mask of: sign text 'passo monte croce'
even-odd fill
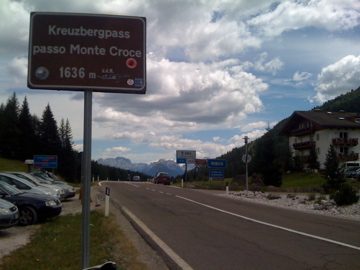
[[[144,94],[146,90],[146,19],[141,17],[101,16],[90,14],[53,13],[35,13],[31,13],[31,31],[29,49],[29,65],[28,84],[29,88],[44,89],[75,90],[91,89],[95,91],[108,92],[138,93]]]

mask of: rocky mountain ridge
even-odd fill
[[[153,162],[149,164],[145,163],[132,163],[131,160],[124,157],[117,157],[115,158],[107,158],[103,159],[101,158],[97,160],[97,163],[103,165],[132,171],[139,172],[146,174],[150,176],[155,176],[156,173],[161,172],[165,172],[169,173],[173,177],[180,175],[184,173],[184,168],[180,166],[173,160],[169,160],[161,159],[157,161]]]

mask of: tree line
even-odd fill
[[[49,103],[45,108],[40,119],[36,114],[31,114],[26,96],[20,106],[16,93],[14,92],[8,99],[6,103],[0,104],[0,156],[4,158],[24,161],[28,159],[33,159],[34,155],[58,155],[58,168],[54,171],[68,182],[77,183],[81,181],[81,153],[74,149],[73,137],[71,127],[68,120],[61,119],[59,125],[54,116]],[[126,180],[129,174],[133,175],[135,173],[128,171],[102,165],[92,162],[92,173],[95,178],[104,179]]]

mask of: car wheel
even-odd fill
[[[26,206],[20,209],[19,210],[19,223],[24,226],[33,224],[37,222],[37,212],[32,207]]]

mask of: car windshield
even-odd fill
[[[41,180],[51,181],[53,180],[46,175],[42,173],[33,173],[33,175],[37,177],[43,179]]]
[[[36,186],[38,186],[37,182],[40,182],[37,178],[29,174],[23,175],[24,174],[12,173],[14,175],[18,177],[26,180],[32,183]]]
[[[25,180],[20,182],[23,183],[25,185],[32,187],[36,187],[36,185],[29,181],[25,179],[22,180]]]
[[[2,188],[2,189],[7,191],[7,192],[13,196],[15,196],[19,194],[22,194],[23,192],[16,188],[6,183],[2,182],[0,182],[0,188]]]

